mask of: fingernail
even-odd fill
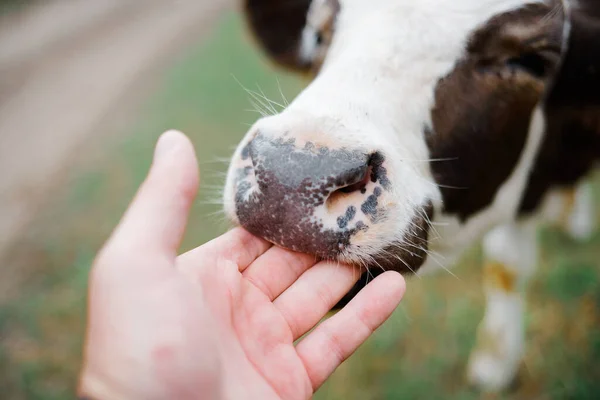
[[[157,160],[164,158],[174,151],[177,148],[183,134],[180,131],[171,130],[162,134],[159,139],[156,146],[154,155],[154,159]]]

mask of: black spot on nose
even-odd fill
[[[382,192],[380,188],[376,187],[373,192],[373,194],[369,195],[367,199],[361,206],[361,210],[365,215],[369,216],[372,221],[376,221],[378,216],[378,198],[381,196]]]
[[[338,217],[337,222],[338,226],[343,229],[347,227],[349,222],[355,217],[356,213],[356,209],[354,206],[350,206],[346,211],[346,214],[342,217]]]

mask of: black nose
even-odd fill
[[[369,179],[369,155],[364,152],[341,149],[330,149],[326,147],[318,147],[310,143],[301,148],[296,147],[293,141],[272,140],[259,135],[249,143],[249,154],[253,164],[255,175],[260,191],[265,195],[273,194],[273,201],[277,200],[281,192],[293,193],[302,197],[307,196],[314,200],[324,201],[333,193],[339,190],[347,193],[355,190],[359,190],[367,184]]]
[[[359,231],[367,229],[366,225],[370,208],[365,207],[377,202],[375,195],[367,193],[367,187],[377,176],[376,172],[381,159],[359,150],[333,149],[309,143],[299,147],[294,140],[274,139],[258,134],[242,152],[242,160],[251,160],[252,165],[245,168],[236,187],[236,214],[241,225],[251,232],[283,247],[325,258],[333,258],[350,245],[350,238]],[[381,193],[381,189],[374,187],[371,192]]]

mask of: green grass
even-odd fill
[[[194,247],[212,238],[226,228],[217,212],[221,208],[210,201],[219,196],[213,187],[220,187],[225,164],[212,161],[228,157],[236,144],[258,115],[243,111],[250,108],[248,97],[236,79],[251,89],[262,90],[271,98],[279,99],[279,82],[289,98],[301,88],[301,81],[278,72],[279,79],[245,35],[236,16],[227,16],[209,41],[197,46],[162,78],[160,88],[145,106],[136,123],[114,140],[107,141],[93,163],[83,163],[71,169],[65,187],[59,189],[27,236],[14,250],[10,260],[23,276],[10,301],[0,307],[0,387],[5,399],[71,399],[79,365],[84,319],[87,274],[94,255],[115,225],[147,171],[156,139],[165,129],[176,128],[188,133],[196,147],[202,172],[203,190],[194,208],[183,249]],[[465,365],[484,306],[480,285],[480,255],[475,249],[454,271],[458,279],[446,274],[421,280],[411,279],[406,299],[396,313],[325,385],[315,399],[479,399],[480,395],[466,387],[463,377]],[[528,347],[519,388],[500,399],[593,399],[600,390],[600,234],[585,244],[575,243],[555,230],[545,230],[539,234],[542,245],[542,264],[530,288],[527,317]]]

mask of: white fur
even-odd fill
[[[567,230],[572,237],[579,240],[584,240],[589,239],[596,228],[597,224],[597,219],[593,194],[591,185],[587,182],[578,186],[575,193],[575,201],[567,222]]]
[[[488,351],[475,349],[471,356],[467,372],[469,381],[473,384],[487,391],[501,391],[511,384],[517,372],[521,362],[524,346],[524,334],[523,319],[524,303],[520,294],[493,293],[486,293],[487,307],[485,316],[480,326],[480,335],[492,335],[491,340],[496,341],[497,351]]]
[[[547,194],[541,207],[539,214],[541,220],[557,224],[564,224],[560,226],[576,240],[586,240],[590,238],[597,228],[598,222],[598,217],[596,213],[595,200],[591,184],[585,180],[575,188],[573,203],[569,205],[568,192],[561,190],[553,190]]]
[[[536,225],[533,219],[524,223],[510,223],[496,227],[486,235],[483,242],[484,252],[487,261],[499,263],[514,275],[515,287],[509,292],[493,287],[485,287],[487,306],[484,318],[479,327],[479,335],[488,343],[493,342],[496,348],[490,349],[489,347],[475,348],[471,356],[468,369],[468,379],[474,384],[488,391],[496,391],[504,389],[512,383],[522,360],[524,345],[524,291],[526,282],[533,275],[537,264]]]
[[[535,220],[531,219],[526,223],[506,223],[495,228],[485,235],[483,242],[483,246],[486,258],[488,260],[499,262],[515,271],[520,278],[529,278],[533,273],[537,264],[538,256],[536,242],[536,227]]]

